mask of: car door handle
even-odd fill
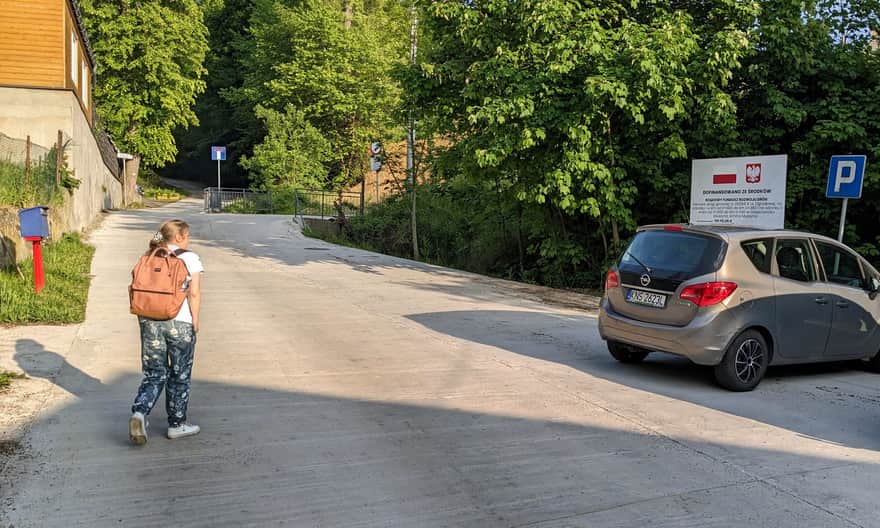
[[[839,301],[835,303],[837,307],[842,308],[848,308],[850,305],[850,303],[845,301]]]
[[[828,304],[828,300],[824,297],[818,297],[814,299],[814,302],[820,305],[824,305]]]

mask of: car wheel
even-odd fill
[[[871,358],[863,361],[865,368],[870,371],[876,373],[880,373],[880,351]]]
[[[618,361],[624,363],[639,363],[645,359],[649,353],[649,351],[628,345],[613,341],[608,341],[607,344],[610,354]]]
[[[758,331],[750,330],[743,333],[734,340],[728,348],[723,359],[715,368],[715,379],[722,387],[732,391],[744,392],[754,389],[764,377],[768,366],[769,359],[769,351],[764,337]]]

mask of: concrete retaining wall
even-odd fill
[[[65,191],[65,204],[50,211],[50,227],[53,237],[60,237],[63,233],[83,230],[95,222],[102,210],[121,208],[123,204],[123,191],[122,184],[105,164],[91,128],[74,94],[66,90],[29,89],[0,87],[0,133],[13,138],[23,139],[30,135],[32,142],[46,148],[51,148],[57,141],[58,130],[63,131],[68,165],[74,172],[74,176],[81,181],[80,186],[71,193]],[[18,209],[0,209],[0,266],[9,265],[30,255],[30,250],[19,238]]]

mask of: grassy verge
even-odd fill
[[[48,244],[44,249],[44,262],[46,278],[46,286],[39,296],[34,293],[32,258],[21,264],[21,275],[16,268],[0,269],[0,324],[61,324],[78,323],[84,320],[90,282],[90,267],[95,248],[82,242],[77,234],[63,236],[61,240]]]
[[[141,168],[138,175],[138,184],[142,186],[144,190],[144,197],[149,199],[165,201],[176,201],[187,195],[185,190],[171,186],[160,178],[152,169],[146,168]]]
[[[6,371],[0,371],[0,390],[1,390],[7,387],[11,384],[13,380],[18,379],[23,379],[26,377],[25,374]]]

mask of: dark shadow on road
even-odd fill
[[[129,399],[140,378],[133,373],[98,384],[92,376],[44,350],[38,341],[22,340],[19,360],[34,375],[44,376],[81,397],[46,417],[33,428],[43,452],[35,454],[22,478],[4,491],[4,526],[31,527],[192,525],[196,526],[282,525],[287,526],[434,526],[478,527],[537,526],[741,526],[746,518],[749,526],[850,526],[837,511],[846,503],[846,517],[857,522],[873,519],[873,507],[826,496],[821,508],[786,491],[805,470],[827,468],[829,486],[851,475],[877,475],[880,467],[871,463],[720,444],[679,441],[641,432],[626,421],[585,411],[575,422],[541,417],[556,414],[542,402],[522,399],[516,412],[485,412],[474,409],[491,406],[479,398],[416,405],[210,381],[195,377],[189,415],[204,428],[199,436],[173,442],[161,437],[162,428],[152,428],[150,441],[142,448],[124,445]],[[429,326],[456,333],[447,324],[470,326],[471,321],[523,326],[522,337],[540,314],[497,312],[474,312],[415,316]],[[774,461],[773,483],[740,469],[739,458]],[[576,317],[542,321],[562,325],[581,322]],[[505,338],[497,344],[521,350]],[[666,378],[684,380],[674,369]],[[590,361],[608,371],[604,361]]]
[[[510,298],[510,292],[515,291],[526,299],[588,309],[597,307],[594,297],[486,277],[433,265],[331,244],[304,236],[293,224],[293,217],[281,215],[204,214],[199,203],[193,200],[185,200],[157,209],[113,213],[123,217],[119,225],[133,232],[132,236],[143,237],[145,246],[160,223],[170,218],[181,217],[191,225],[193,246],[196,251],[201,247],[216,248],[242,257],[260,259],[287,266],[298,267],[314,263],[327,263],[344,266],[352,271],[379,276],[390,270],[403,270],[415,272],[415,277],[397,279],[394,284],[477,301],[493,301]],[[245,229],[259,224],[266,229],[257,237],[245,234]]]
[[[87,393],[98,390],[102,385],[100,380],[90,376],[71,364],[62,356],[54,351],[46,350],[41,343],[32,339],[21,339],[17,341],[13,358],[22,370],[30,377],[47,379],[71,394],[81,398]]]
[[[653,353],[640,365],[624,365],[611,358],[603,344],[597,349],[595,343],[600,343],[595,318],[530,311],[481,311],[477,310],[412,314],[408,318],[436,332],[530,357],[559,363],[597,377],[640,390],[673,398],[789,430],[811,437],[850,447],[880,450],[880,423],[877,419],[880,402],[877,375],[854,369],[851,362],[778,367],[770,368],[766,378],[754,392],[733,394],[714,385],[711,368],[697,366],[685,359],[662,353]]]

